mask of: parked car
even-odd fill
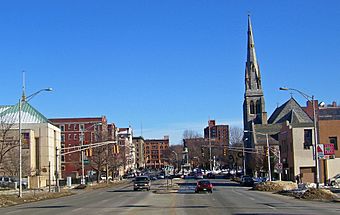
[[[139,176],[135,177],[134,181],[133,190],[136,191],[138,190],[142,190],[147,189],[145,190],[149,191],[151,187],[151,183],[149,177],[147,176]]]
[[[195,175],[195,179],[203,179],[203,173],[201,172],[197,172]]]
[[[8,187],[12,181],[11,177],[7,176],[0,176],[0,187]]]
[[[340,185],[340,173],[334,176],[335,177],[330,178],[328,183],[330,186],[339,185]]]
[[[0,176],[0,187],[4,187],[15,188],[15,182],[17,183],[17,187],[19,187],[19,178],[7,176]],[[27,189],[28,187],[28,179],[26,178],[22,178],[22,187],[23,189]]]
[[[241,179],[240,184],[243,186],[252,186],[254,185],[254,181],[252,177],[250,176],[244,175],[246,176],[242,176]]]
[[[211,173],[208,173],[207,176],[208,179],[215,179],[215,174]]]
[[[212,184],[209,180],[202,180],[198,181],[195,189],[195,193],[199,193],[201,191],[206,191],[212,193],[213,189],[213,185]]]

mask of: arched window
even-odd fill
[[[255,114],[255,106],[254,101],[250,101],[250,114]]]
[[[262,112],[261,109],[261,102],[262,101],[258,100],[256,102],[256,112],[257,114]]]

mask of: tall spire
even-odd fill
[[[246,73],[246,90],[255,91],[262,91],[260,70],[258,64],[256,56],[254,40],[252,27],[251,22],[250,15],[248,15],[248,32],[247,30],[248,36],[247,52]]]
[[[250,15],[248,15],[248,37],[247,58],[247,62],[252,62],[256,65],[257,65],[256,54],[255,50],[255,46],[254,41],[252,28]]]
[[[243,109],[244,109],[244,129],[249,131],[252,123],[257,124],[267,124],[267,114],[265,110],[265,101],[263,92],[262,87],[260,71],[256,56],[252,26],[251,22],[250,15],[248,15],[248,26],[247,35],[248,39],[247,50],[247,59],[245,71],[245,89]]]

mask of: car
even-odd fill
[[[210,173],[207,174],[207,178],[210,179],[215,179],[215,174],[214,174],[210,172]]]
[[[195,190],[195,193],[199,193],[201,191],[206,191],[212,193],[213,191],[213,187],[212,183],[208,180],[201,180],[197,182]]]
[[[340,174],[335,175],[334,177],[330,178],[328,183],[330,186],[339,185],[340,185]]]
[[[149,191],[151,187],[151,185],[150,178],[147,176],[137,176],[136,178],[135,176],[133,188],[134,191],[141,190],[145,190]]]
[[[254,181],[252,177],[250,176],[244,175],[246,176],[242,176],[241,179],[240,184],[243,186],[252,186],[254,185]]]

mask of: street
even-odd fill
[[[86,192],[82,191],[75,195],[61,198],[31,203],[0,209],[0,214],[47,214],[51,215],[62,214],[78,215],[93,214],[180,214],[193,214],[197,215],[218,214],[326,214],[328,215],[340,213],[340,203],[331,203],[299,200],[284,196],[263,192],[249,190],[247,187],[240,187],[237,183],[222,179],[211,180],[215,185],[213,194],[207,193],[194,193],[194,188],[195,180],[186,180],[181,186],[178,192],[172,193],[154,193],[162,187],[166,183],[166,179],[154,181],[150,192],[146,191],[140,191],[136,192],[132,191],[132,183],[118,186],[114,188],[103,189]]]

